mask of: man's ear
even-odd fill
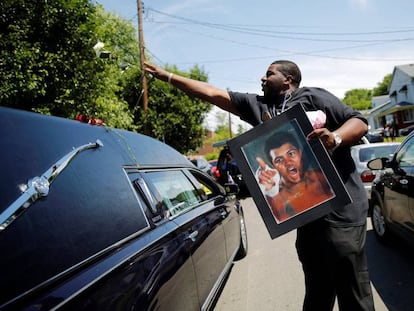
[[[293,82],[294,80],[292,75],[287,75],[289,76],[286,76],[287,81],[288,79],[289,84],[293,84]]]

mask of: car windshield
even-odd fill
[[[360,162],[367,162],[373,159],[378,158],[386,157],[387,158],[391,158],[397,147],[397,145],[385,145],[383,146],[373,146],[366,148],[361,149],[359,153],[359,158]]]

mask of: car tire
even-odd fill
[[[383,210],[381,206],[377,201],[373,202],[371,220],[372,225],[374,233],[377,238],[381,243],[385,243],[389,240],[389,236],[390,234],[388,226],[386,223],[385,218],[383,214]]]
[[[240,243],[238,251],[235,257],[235,260],[239,260],[247,256],[248,247],[247,234],[246,225],[243,212],[241,208],[240,209],[239,215],[240,229]]]

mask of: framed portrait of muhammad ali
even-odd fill
[[[308,223],[329,213],[336,206],[340,206],[351,202],[351,199],[331,160],[329,155],[319,138],[308,140],[307,135],[314,129],[312,123],[319,122],[318,117],[318,112],[305,112],[301,105],[296,105],[283,113],[269,120],[233,139],[227,143],[235,159],[253,199],[272,239]]]

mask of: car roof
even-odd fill
[[[80,153],[76,157],[82,158],[89,163],[89,167],[94,167],[93,161],[102,161],[102,165],[107,166],[113,177],[107,183],[118,182],[114,179],[119,177],[120,168],[132,167],[137,168],[185,167],[194,168],[193,164],[180,153],[171,147],[153,138],[140,134],[102,126],[95,126],[68,119],[43,115],[36,113],[0,107],[0,131],[1,135],[0,142],[0,165],[1,169],[0,182],[3,194],[0,198],[0,212],[22,193],[18,185],[23,185],[36,176],[40,176],[48,170],[52,169],[57,162],[76,148],[90,143],[94,143],[98,140],[104,145],[102,147]],[[69,166],[75,167],[79,161],[74,160]]]
[[[355,149],[359,149],[357,150],[368,148],[374,148],[384,146],[397,146],[401,144],[400,142],[377,142],[375,143],[363,144],[355,145],[350,148]]]
[[[105,140],[111,144],[118,144],[130,157],[130,159],[125,159],[125,165],[134,164],[141,167],[162,166],[192,166],[186,157],[173,148],[166,144],[148,136],[133,132],[102,126],[95,126],[68,119],[2,107],[0,107],[0,115],[2,120],[0,127],[2,137],[1,142],[2,150],[9,150],[11,153],[10,147],[22,144],[21,139],[27,144],[37,144],[38,148],[53,149],[62,149],[61,154],[71,148],[100,139],[105,146]],[[9,139],[3,139],[5,134]]]
[[[222,140],[214,143],[212,146],[215,148],[226,146],[227,146],[228,140],[226,139],[224,140]]]
[[[356,145],[351,147],[351,154],[357,166],[358,171],[362,171],[367,169],[366,164],[369,160],[381,156],[375,154],[375,149],[381,150],[389,148],[386,147],[394,147],[393,154],[397,150],[398,146],[402,143],[398,142],[380,142],[376,143],[372,143],[368,144]],[[368,152],[368,155],[363,153]]]

